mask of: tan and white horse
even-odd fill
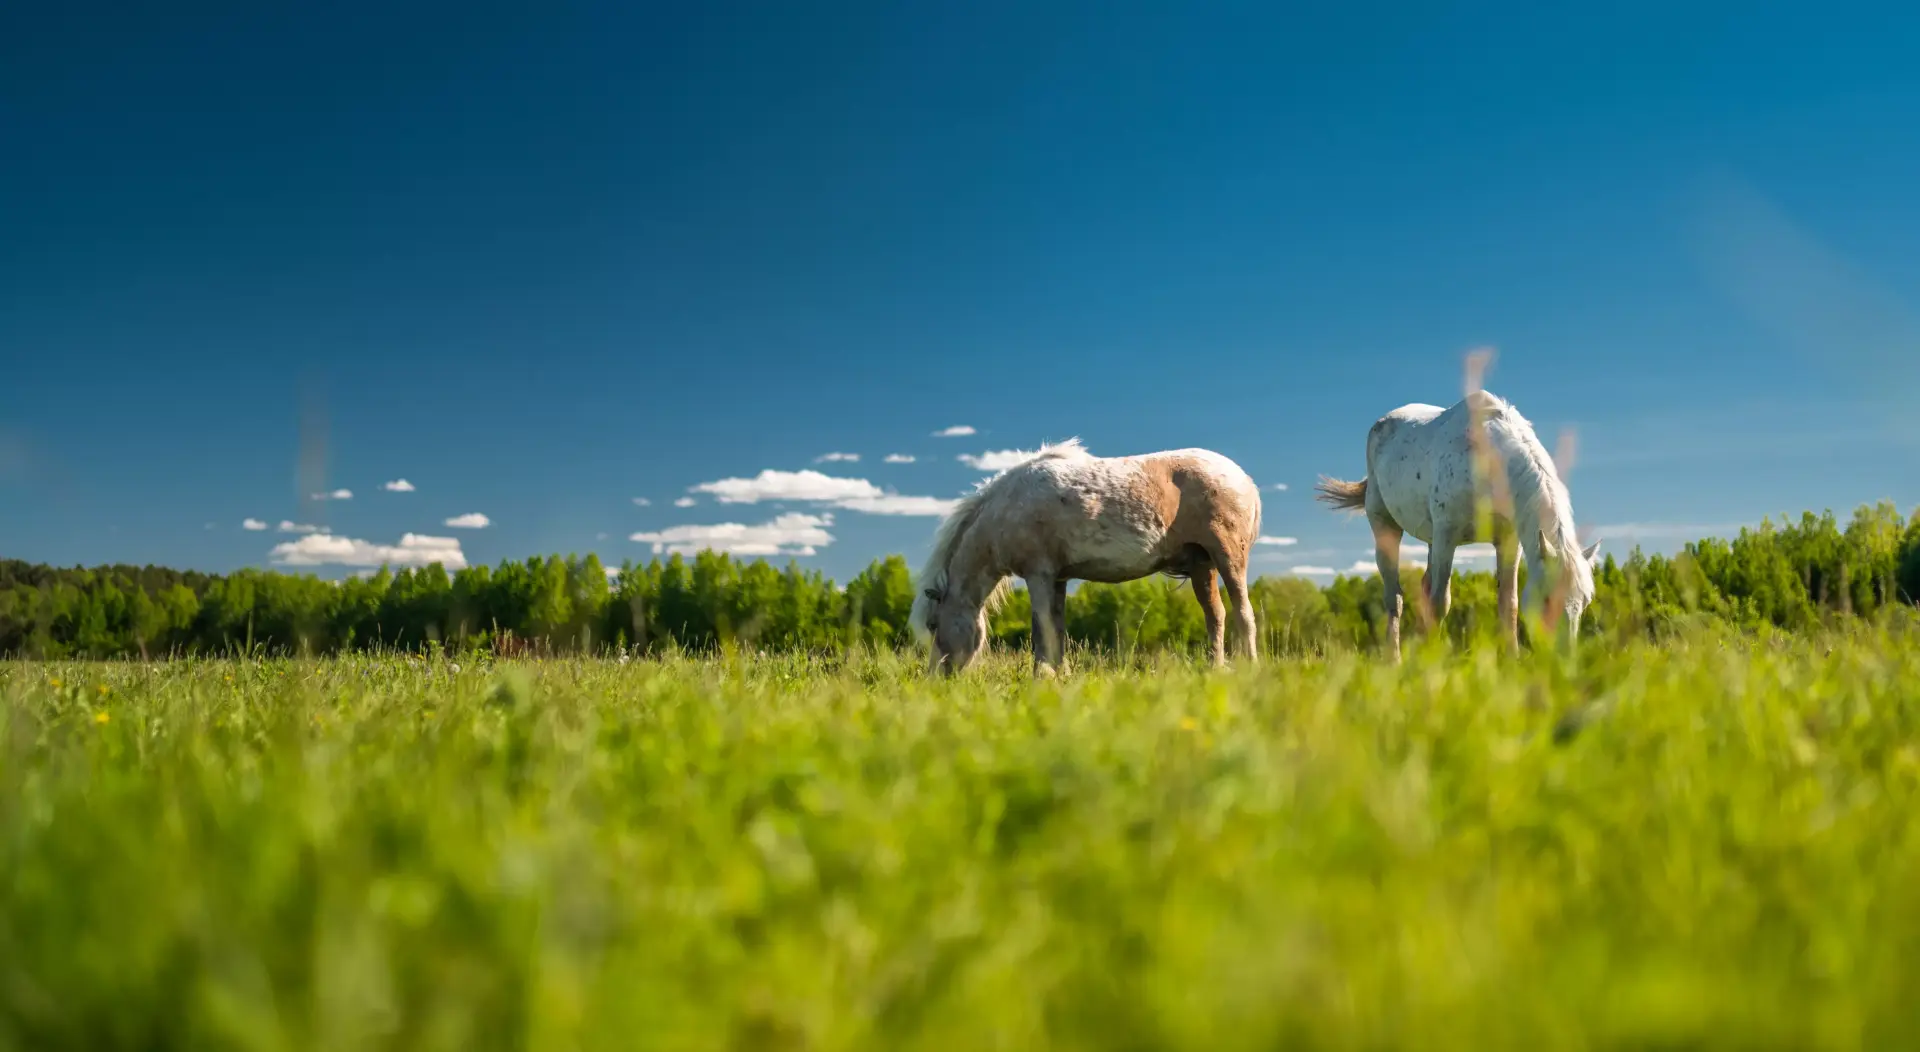
[[[1119,583],[1160,573],[1189,578],[1206,615],[1213,663],[1226,660],[1225,613],[1214,575],[1217,570],[1235,614],[1239,650],[1251,659],[1257,654],[1255,617],[1248,594],[1247,564],[1260,527],[1261,504],[1257,485],[1232,459],[1204,449],[1186,449],[1123,457],[1096,457],[1071,440],[1045,447],[1028,460],[981,484],[962,500],[937,531],[932,553],[918,579],[911,625],[931,639],[933,671],[955,673],[973,662],[986,646],[988,612],[1004,595],[1009,576],[1024,577],[1032,603],[1035,673],[1043,676],[1058,671],[1064,655],[1066,586],[1070,580]]]
[[[1426,595],[1433,619],[1437,624],[1448,612],[1453,559],[1458,545],[1491,541],[1496,549],[1496,574],[1502,630],[1510,645],[1516,644],[1520,601],[1537,616],[1549,590],[1559,599],[1555,616],[1570,643],[1594,594],[1593,566],[1599,544],[1580,549],[1567,489],[1530,423],[1502,398],[1477,390],[1449,408],[1414,403],[1395,409],[1371,425],[1366,444],[1367,475],[1356,483],[1322,477],[1317,498],[1337,509],[1364,510],[1375,538],[1376,563],[1385,588],[1389,648],[1398,660],[1402,596],[1398,571],[1400,543],[1405,532],[1430,545]],[[1525,598],[1517,598],[1518,554],[1524,552],[1528,573]],[[1479,493],[1476,479],[1485,479],[1492,493],[1486,498]],[[1481,516],[1482,499],[1489,501],[1491,515]]]

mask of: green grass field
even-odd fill
[[[1397,670],[1358,656],[1208,674],[1179,659],[1121,669],[1086,658],[1067,680],[1035,684],[1011,655],[959,683],[930,684],[910,660],[877,656],[833,664],[771,658],[506,664],[388,659],[0,666],[0,1048],[399,1049],[1897,1048],[1920,1043],[1920,647],[1903,635],[1790,643],[1717,640],[1583,652],[1579,671],[1549,658],[1427,651]],[[1575,711],[1597,714],[1577,736],[1556,735]]]

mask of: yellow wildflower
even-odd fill
[[[104,725],[110,722],[110,715],[104,711],[100,711],[95,713],[93,718],[95,723],[99,725]]]
[[[1185,731],[1192,731],[1196,729],[1197,725],[1196,721],[1191,717],[1183,717],[1180,722],[1180,728]]]
[[[49,684],[56,689],[62,686],[62,682],[57,678],[49,678]]]

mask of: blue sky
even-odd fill
[[[848,4],[599,5],[598,9],[190,4],[108,20],[31,4],[0,35],[0,361],[0,555],[55,563],[152,562],[220,571],[296,555],[332,576],[371,556],[457,548],[468,562],[591,549],[611,563],[730,522],[841,579],[886,551],[920,556],[936,521],[871,494],[950,499],[981,475],[958,458],[1078,435],[1098,454],[1205,445],[1235,458],[1267,488],[1266,532],[1298,543],[1262,547],[1261,571],[1347,567],[1371,547],[1363,527],[1310,503],[1315,474],[1361,475],[1367,425],[1397,404],[1455,400],[1468,348],[1499,349],[1489,387],[1515,401],[1548,439],[1576,428],[1575,514],[1621,554],[1785,511],[1920,499],[1920,426],[1904,408],[1920,390],[1920,209],[1919,9],[1715,5],[1486,5],[1446,16],[1425,5],[1347,5],[1317,14],[1270,5]],[[772,479],[841,501],[719,502],[767,490],[702,484],[815,469],[869,486]],[[326,542],[278,531],[281,522],[326,528]]]

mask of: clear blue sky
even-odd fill
[[[824,520],[750,534],[816,549],[804,561],[840,578],[889,550],[919,558],[936,520],[805,501],[672,505],[702,483],[810,468],[903,496],[953,497],[980,475],[955,458],[1076,435],[1108,455],[1198,444],[1228,453],[1268,487],[1266,533],[1299,540],[1262,549],[1261,571],[1348,566],[1370,548],[1364,529],[1310,503],[1315,474],[1361,475],[1367,425],[1397,404],[1457,399],[1463,352],[1490,343],[1501,354],[1489,382],[1552,436],[1576,426],[1575,513],[1619,552],[1790,510],[1920,501],[1920,332],[1911,313],[1920,289],[1920,8],[1829,5],[1490,4],[1445,17],[1428,5],[844,4],[518,6],[169,4],[111,17],[38,3],[7,15],[0,45],[0,555],[54,563],[151,562],[216,570],[271,563],[275,545],[351,561],[411,534],[455,538],[468,561],[594,550],[611,563],[652,550],[629,535],[805,514]],[[277,531],[282,521],[329,528],[326,545]],[[488,517],[481,530],[445,526],[468,512]],[[303,444],[303,410],[325,433]]]

